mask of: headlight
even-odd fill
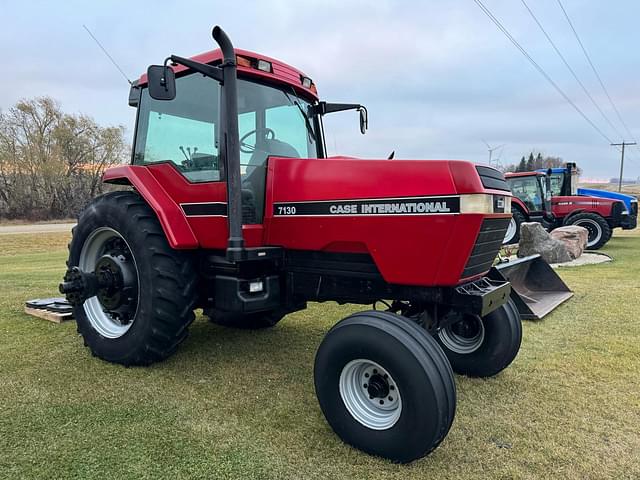
[[[483,213],[487,214],[500,213],[511,213],[511,197],[504,195],[476,194],[464,194],[460,196],[460,213]]]

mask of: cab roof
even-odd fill
[[[545,176],[545,173],[539,172],[509,172],[505,173],[505,178],[525,177],[530,176]]]
[[[305,88],[302,80],[310,78],[299,70],[276,59],[260,54],[246,50],[234,49],[236,55],[238,75],[242,77],[252,77],[273,84],[286,84],[296,90],[296,93],[306,97],[312,101],[319,100],[315,84],[311,81],[310,86]],[[218,49],[195,55],[189,59],[202,63],[215,65],[222,62],[222,53],[220,49]],[[178,76],[189,73],[189,69],[182,65],[172,65],[171,68]],[[271,71],[269,72],[258,69],[257,65],[259,60],[265,61],[271,63]],[[143,88],[147,83],[147,74],[143,73],[139,79],[137,85]]]

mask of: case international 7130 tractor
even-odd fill
[[[79,217],[70,246],[68,269],[60,289],[73,304],[79,331],[92,353],[105,360],[126,365],[147,365],[170,356],[186,336],[196,308],[202,308],[213,322],[237,328],[270,328],[290,312],[304,309],[310,300],[370,305],[382,299],[389,307],[384,311],[367,310],[347,317],[330,329],[317,352],[314,369],[316,395],[327,421],[343,440],[365,451],[403,463],[431,452],[446,437],[454,418],[456,394],[452,370],[469,376],[490,377],[505,369],[517,356],[522,336],[520,316],[510,297],[510,283],[486,277],[500,248],[511,217],[509,188],[500,172],[465,161],[369,160],[326,156],[322,116],[342,110],[359,110],[361,131],[367,129],[367,112],[361,105],[320,102],[314,83],[305,74],[270,57],[236,49],[218,26],[212,32],[221,49],[188,59],[171,55],[163,65],[151,66],[131,90],[129,103],[138,109],[132,165],[108,169],[103,181],[133,188],[104,195],[94,200]]]

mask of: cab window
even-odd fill
[[[564,180],[564,173],[554,173],[550,175],[551,193],[554,196],[558,196],[562,195],[562,191]]]
[[[535,176],[529,176],[525,177],[518,177],[510,178],[507,180],[512,192],[514,196],[518,197],[527,207],[530,211],[539,211],[543,210],[543,197],[539,179]]]
[[[216,138],[219,109],[219,83],[200,75],[190,75],[176,80],[176,98],[171,101],[160,101],[152,99],[145,88],[142,92],[134,157],[134,164],[150,164],[162,162],[170,162],[191,182],[219,181],[221,179],[218,154],[218,146]]]

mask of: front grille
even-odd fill
[[[625,207],[623,202],[614,202],[612,209],[612,218],[615,220],[619,221],[621,217]]]
[[[485,218],[482,224],[473,249],[462,274],[462,278],[466,278],[484,273],[490,269],[502,245],[510,219],[508,218]]]
[[[510,189],[502,173],[490,167],[482,166],[475,166],[483,186],[488,189],[495,189],[499,190],[510,191]]]

